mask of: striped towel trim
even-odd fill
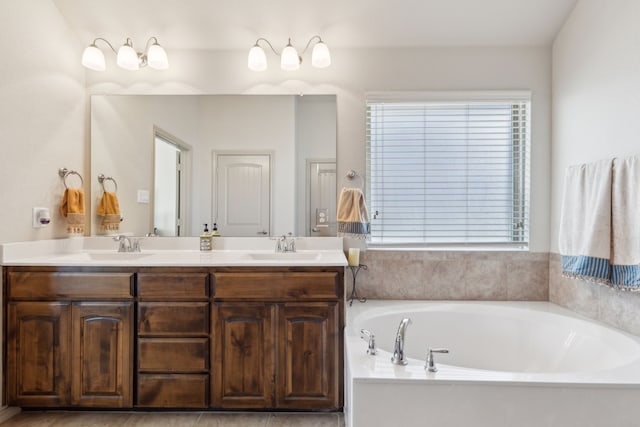
[[[338,236],[348,237],[363,238],[369,238],[370,232],[370,223],[360,222],[346,222],[338,221]]]
[[[610,262],[608,259],[585,256],[572,256],[562,255],[562,273],[564,277],[580,278],[606,284],[610,284],[611,272],[611,267]]]
[[[614,265],[612,268],[612,277],[611,281],[612,287],[623,290],[632,291],[640,291],[640,265]]]

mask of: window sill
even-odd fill
[[[390,245],[378,244],[370,244],[367,247],[367,251],[434,251],[473,252],[530,252],[530,249],[528,245],[512,245],[504,244],[488,245],[484,244],[472,245],[456,245],[452,244],[448,245],[426,245],[394,244]]]

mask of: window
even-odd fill
[[[474,95],[472,100],[434,101],[368,98],[367,103],[367,193],[371,219],[372,243],[389,245],[472,244],[504,244],[527,245],[529,237],[529,145],[530,105],[529,94],[519,93],[515,96],[497,98],[495,94]]]

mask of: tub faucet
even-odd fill
[[[363,339],[368,341],[368,347],[366,353],[369,355],[376,355],[377,351],[375,341],[375,335],[370,331],[365,329],[361,329],[360,332],[360,337]]]
[[[411,325],[411,319],[407,318],[403,318],[400,323],[397,332],[394,345],[394,351],[391,360],[392,363],[398,365],[407,365],[407,361],[405,357],[404,351],[405,333],[407,328],[410,323]]]
[[[444,354],[449,353],[449,350],[444,348],[434,349],[429,348],[424,368],[428,371],[431,372],[437,372],[437,368],[435,364],[434,353],[442,353]]]

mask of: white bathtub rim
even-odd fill
[[[587,318],[550,302],[461,301],[422,301],[374,300],[361,304],[356,302],[352,307],[347,307],[346,316],[345,341],[346,362],[349,366],[349,376],[353,381],[378,382],[430,382],[458,384],[476,384],[481,383],[541,386],[573,386],[577,387],[600,386],[640,388],[640,356],[630,363],[610,369],[599,370],[596,366],[593,372],[548,373],[495,371],[453,366],[437,361],[438,372],[431,373],[424,370],[425,360],[409,359],[408,366],[395,366],[390,363],[391,354],[387,351],[379,350],[377,356],[366,355],[366,343],[359,337],[359,329],[354,325],[360,316],[371,317],[380,314],[407,312],[427,306],[431,307],[459,305],[480,305],[524,309],[564,316],[594,324],[620,334],[640,344],[640,338],[602,323]]]

